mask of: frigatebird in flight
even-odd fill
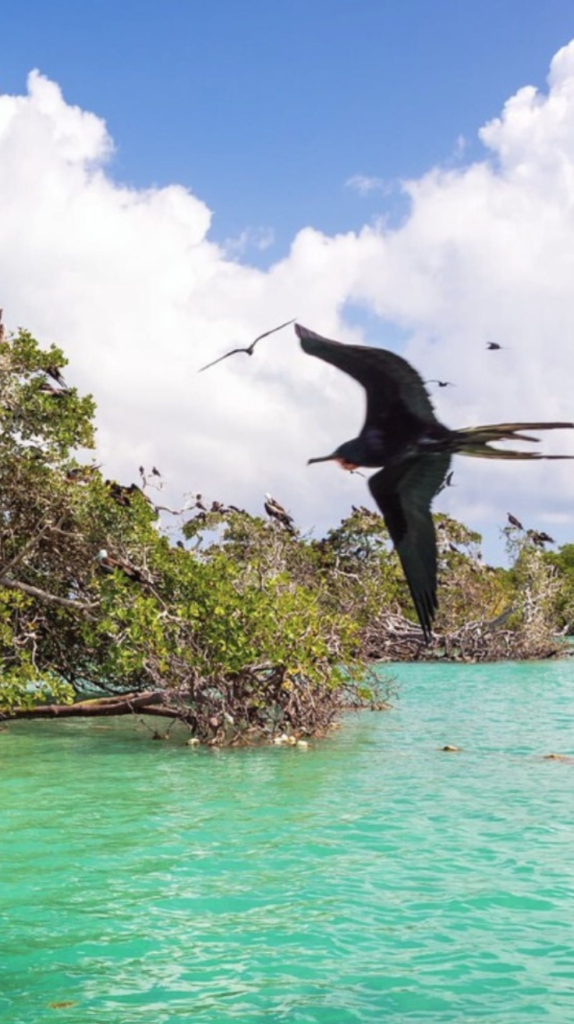
[[[491,341],[488,341],[486,346],[489,351],[501,350],[504,347],[499,344],[499,343]]]
[[[452,455],[456,453],[498,459],[564,459],[572,456],[550,455],[519,451],[505,451],[491,447],[492,442],[508,440],[537,441],[521,431],[574,427],[574,423],[552,422],[507,423],[451,430],[438,421],[421,376],[405,359],[386,350],[345,344],[326,339],[296,323],[295,330],[304,351],[329,363],[353,377],[365,388],[367,401],[366,418],[359,436],[340,445],[330,456],[310,459],[309,463],[335,460],[348,470],[362,466],[380,469],[368,481],[370,491],[381,511],[389,533],[399,556],[426,642],[431,638],[432,623],[437,607],[437,552],[435,531],[430,508],[433,499],[448,474]]]
[[[294,318],[274,328],[265,332],[254,339],[249,346],[241,348],[236,348],[226,353],[220,357],[200,368],[199,373],[231,356],[238,353],[245,353],[250,356],[253,355],[255,347],[259,341],[295,322]]]
[[[429,384],[433,383],[437,384],[439,388],[444,388],[450,386],[456,386],[452,382],[439,380],[440,379],[431,379],[425,382],[425,383]]]

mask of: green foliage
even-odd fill
[[[54,382],[54,368],[62,369],[66,361],[58,348],[43,349],[23,330],[0,345],[0,714],[11,714],[47,701],[63,704],[86,694],[162,694],[162,713],[182,716],[201,740],[220,743],[244,742],[286,731],[294,735],[325,730],[343,705],[374,701],[367,673],[369,657],[377,656],[388,637],[389,616],[416,621],[404,576],[380,515],[360,507],[322,539],[305,538],[269,521],[214,503],[213,510],[197,512],[181,525],[179,547],[176,532],[159,526],[157,511],[143,489],[104,479],[98,468],[79,461],[94,444],[94,400]],[[448,634],[466,625],[470,614],[488,621],[515,604],[515,628],[544,631],[574,619],[574,545],[551,556],[534,549],[528,538],[509,536],[513,559],[512,571],[490,569],[480,559],[480,536],[449,517],[437,516],[440,586],[439,629]]]
[[[558,551],[545,553],[543,557],[546,565],[554,571],[557,582],[557,586],[553,603],[553,610],[556,620],[556,626],[559,631],[570,635],[574,635],[574,544],[565,544]]]

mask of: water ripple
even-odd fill
[[[71,1024],[232,1024],[281,1024],[473,1024],[574,1024],[574,881],[572,795],[574,764],[542,757],[550,752],[573,754],[571,664],[396,667],[400,697],[393,712],[352,715],[335,737],[306,751],[280,748],[227,752],[194,750],[178,744],[150,744],[148,734],[123,721],[100,730],[85,722],[17,724],[0,735],[2,817],[0,931],[0,1019],[3,1024],[40,1024],[60,1018]],[[460,747],[459,753],[444,753],[445,743]]]

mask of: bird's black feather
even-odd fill
[[[296,323],[295,329],[304,351],[325,361],[350,375],[364,387],[367,394],[367,408],[365,428],[375,424],[380,427],[384,422],[394,422],[397,416],[412,416],[427,424],[438,424],[433,406],[422,379],[416,370],[403,358],[386,350],[363,346],[349,345],[326,339]]]
[[[396,548],[426,640],[430,639],[433,618],[437,605],[437,570],[436,537],[430,506],[448,471],[451,459],[448,453],[439,455],[414,457],[384,468],[369,479],[368,484],[373,497],[381,511],[391,538]]]

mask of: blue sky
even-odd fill
[[[247,226],[273,227],[277,245],[251,258],[265,263],[282,251],[303,223],[331,233],[348,230],[385,210],[403,209],[395,196],[360,196],[344,184],[357,173],[391,182],[420,175],[430,166],[456,160],[457,139],[466,139],[465,160],[477,152],[476,129],[498,113],[504,102],[520,85],[543,85],[550,57],[574,35],[574,9],[570,1],[552,0],[530,7],[519,0],[473,3],[462,0],[177,0],[98,0],[84,5],[73,0],[25,0],[5,6],[2,18],[1,91],[19,93],[29,71],[35,67],[60,84],[68,101],[103,116],[118,149],[110,171],[116,179],[142,187],[180,182],[202,197],[214,211],[212,236],[219,240],[238,235]]]
[[[353,382],[301,355],[291,332],[278,333],[249,360],[238,357],[197,378],[196,367],[292,316],[327,336],[387,346],[407,356],[425,375],[457,382],[435,395],[438,414],[450,426],[514,419],[574,419],[570,382],[574,377],[574,92],[573,3],[554,0],[527,9],[523,2],[292,0],[128,0],[82,4],[68,0],[24,0],[3,9],[0,69],[0,301],[8,327],[26,325],[43,341],[61,343],[70,359],[68,378],[98,399],[99,450],[107,475],[136,480],[138,464],[161,465],[170,504],[193,490],[260,511],[264,492],[276,494],[305,528],[323,530],[366,496],[364,482],[327,467],[306,471],[306,458],[332,450],[361,426],[362,399]],[[567,462],[511,466],[457,459],[455,481],[436,504],[484,533],[487,557],[498,558],[506,511],[564,541],[574,539],[574,481]],[[568,452],[568,436],[546,438],[544,451]],[[485,351],[488,338],[504,343],[496,358]]]

